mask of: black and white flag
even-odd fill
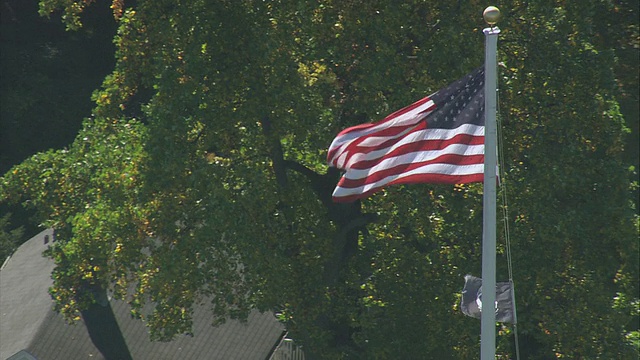
[[[462,292],[461,309],[465,315],[476,318],[481,318],[482,306],[482,279],[469,275],[465,275],[465,284]],[[512,292],[512,287],[510,282],[496,282],[496,300],[495,304],[496,320],[498,322],[515,323],[515,315]]]

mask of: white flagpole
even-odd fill
[[[497,147],[496,102],[497,80],[497,40],[500,30],[494,26],[500,15],[498,8],[491,6],[485,9],[483,15],[489,27],[484,29],[485,39],[485,149],[483,196],[483,234],[482,257],[482,304],[483,310],[481,314],[481,360],[495,360],[495,324],[496,272],[496,203],[497,193],[496,189]]]

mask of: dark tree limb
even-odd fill
[[[286,169],[284,163],[284,158],[282,146],[279,139],[273,131],[271,121],[268,116],[264,116],[261,122],[263,131],[270,150],[270,157],[273,164],[273,168],[277,184],[278,184],[281,189],[286,189],[288,182],[286,174]]]
[[[333,238],[332,251],[326,255],[323,271],[323,281],[326,287],[335,289],[346,279],[346,270],[351,258],[358,253],[358,240],[360,232],[366,231],[366,225],[375,220],[375,214],[362,214],[360,201],[349,203],[334,203],[332,197],[333,191],[340,177],[340,170],[330,167],[325,174],[320,174],[300,163],[284,159],[282,146],[279,139],[273,132],[272,125],[269,118],[265,117],[262,122],[263,130],[268,145],[274,173],[280,191],[286,192],[288,183],[286,170],[291,170],[305,177],[309,182],[312,189],[325,208],[327,216],[335,225],[337,230]],[[347,319],[334,319],[325,314],[316,319],[317,325],[333,333],[334,346],[347,349],[355,353],[360,352],[351,335],[355,330]],[[358,295],[354,294],[353,301],[357,301]]]

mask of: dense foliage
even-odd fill
[[[339,174],[325,165],[326,148],[335,134],[344,127],[375,120],[450,83],[483,62],[482,1],[139,1],[131,7],[119,0],[111,4],[120,26],[115,37],[117,66],[93,97],[97,105],[69,149],[39,153],[9,171],[0,183],[3,201],[23,202],[37,210],[45,225],[55,227],[58,240],[49,254],[56,262],[52,295],[60,312],[73,319],[105,289],[131,302],[133,313],[145,319],[157,340],[191,332],[192,305],[208,299],[219,320],[245,317],[252,308],[275,311],[307,355],[320,358],[477,358],[480,322],[463,316],[457,306],[465,273],[480,274],[482,187],[478,185],[450,186],[425,184],[390,188],[361,202],[334,205],[329,198]],[[521,349],[528,359],[571,358],[636,358],[639,352],[630,339],[638,327],[638,229],[624,148],[627,130],[616,99],[630,91],[619,77],[618,48],[637,45],[637,5],[594,0],[529,2],[513,0],[499,3],[504,13],[500,46],[500,106],[508,216],[499,221],[510,225]],[[70,28],[78,28],[85,1],[42,0],[42,13],[63,9]],[[513,328],[499,327],[498,353],[513,353]],[[507,278],[506,261],[500,257],[498,276]]]
[[[6,258],[14,252],[24,232],[24,228],[20,227],[14,228],[10,222],[11,213],[7,213],[0,217],[0,255],[3,255],[0,259],[4,262]]]

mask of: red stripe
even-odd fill
[[[352,149],[370,137],[396,137],[389,140],[391,142],[397,141],[397,136],[414,126],[416,131],[422,129],[426,129],[426,122],[417,119],[415,121],[405,125],[383,128],[373,133],[361,136],[350,140],[350,143],[346,143],[329,150],[327,158],[330,163],[332,158],[333,159],[336,153],[340,149],[342,149],[341,153],[353,153]],[[379,124],[367,124],[366,128],[379,125]],[[420,122],[417,125],[416,122]],[[339,138],[342,135],[338,135]]]
[[[350,169],[364,169],[372,167],[384,160],[401,155],[419,151],[433,151],[445,149],[447,146],[456,144],[467,145],[484,145],[484,136],[477,136],[466,134],[459,134],[448,140],[441,140],[437,139],[433,140],[420,140],[402,145],[390,152],[386,153],[382,156],[375,159],[359,161],[349,166]],[[371,148],[354,149],[356,153],[367,154],[374,150],[379,150],[387,148],[398,141],[393,140],[388,144],[371,149]]]
[[[398,142],[403,138],[416,131],[422,130],[426,129],[426,122],[422,121],[416,125],[413,124],[408,126],[392,128],[400,130],[391,132],[385,129],[370,135],[361,137],[350,144],[345,150],[348,154],[345,164],[348,163],[352,156],[359,153],[368,153],[377,150],[386,148]],[[393,137],[374,147],[364,146],[359,146],[362,142],[371,137],[395,136],[411,128],[413,125],[414,127],[412,130],[403,135],[402,138]]]
[[[447,154],[428,161],[402,164],[391,168],[386,168],[363,178],[357,179],[347,179],[348,173],[342,177],[337,186],[344,188],[353,188],[377,182],[384,179],[389,176],[401,174],[430,164],[448,164],[453,167],[461,165],[468,165],[483,164],[484,160],[484,155],[473,155],[469,156],[453,154]]]
[[[379,130],[371,134],[360,137],[360,139],[366,139],[372,137],[390,137],[397,136],[401,134],[412,127],[416,130],[426,128],[426,122],[422,121],[423,117],[416,116],[411,122],[402,125],[398,125],[391,127],[387,127]]]
[[[341,203],[351,202],[368,196],[380,190],[384,187],[391,185],[417,183],[429,183],[452,184],[460,184],[478,182],[483,182],[483,174],[456,175],[436,174],[430,173],[428,174],[418,174],[395,180],[384,185],[369,190],[363,193],[345,196],[333,196],[333,201]]]
[[[412,104],[389,115],[379,122],[373,123],[362,124],[347,128],[340,132],[336,137],[334,141],[351,133],[368,129],[375,126],[378,126],[391,121],[400,116],[430,101],[430,97],[426,97]],[[415,121],[408,125],[395,126],[381,129],[374,133],[365,135],[364,138],[371,136],[378,136],[378,134],[382,134],[382,136],[392,136],[402,132],[411,126],[415,125]],[[329,163],[335,156],[336,151],[341,148],[338,145],[337,147],[329,149],[327,157]],[[360,142],[363,140],[355,139],[353,141]],[[422,112],[416,115],[422,117]]]
[[[424,104],[429,101],[431,97],[427,96],[406,107],[396,111],[393,113],[389,115],[382,121],[379,123],[383,123],[390,120],[400,116]]]

